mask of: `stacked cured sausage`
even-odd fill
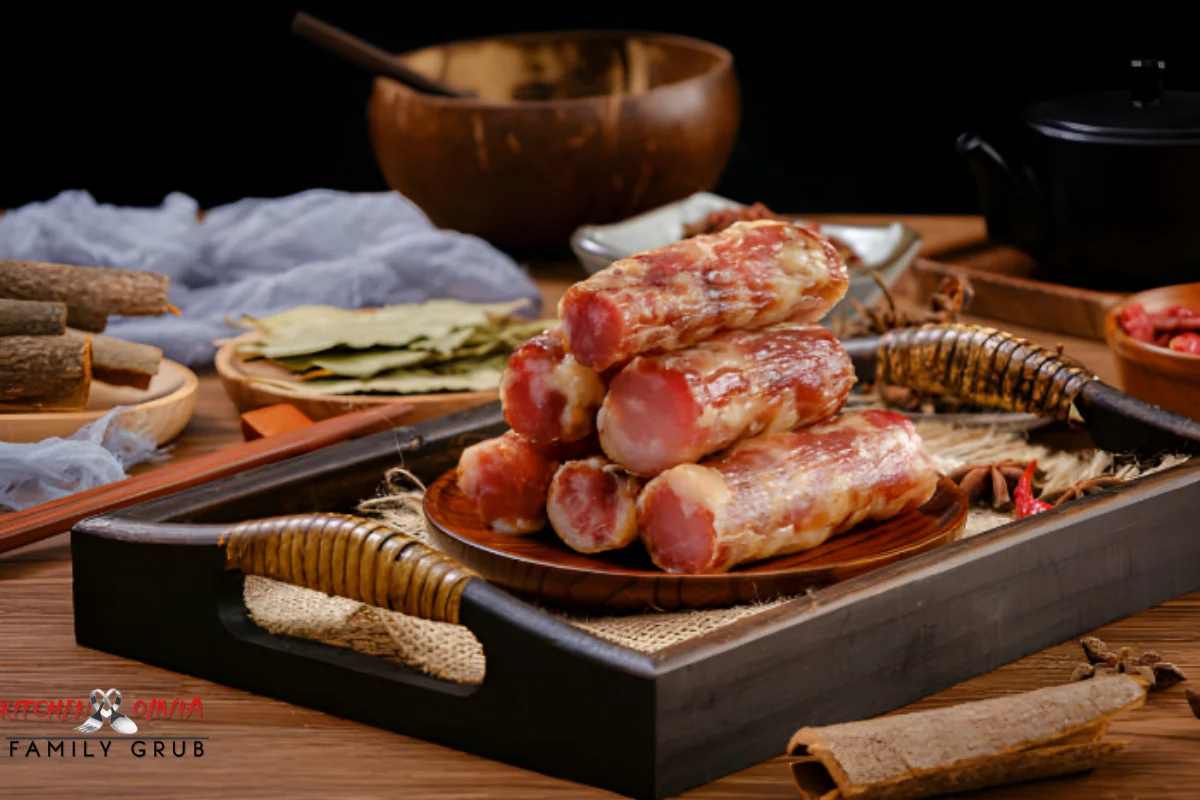
[[[848,271],[835,246],[815,232],[780,221],[739,222],[719,233],[695,237],[619,261],[568,290],[559,305],[560,324],[526,343],[512,355],[500,391],[509,433],[464,450],[457,482],[493,530],[517,535],[551,526],[569,547],[587,554],[622,548],[640,538],[657,566],[669,572],[714,573],[762,559],[809,549],[865,520],[889,518],[924,504],[934,493],[938,475],[910,421],[890,411],[841,412],[855,380],[852,362],[833,335],[816,323],[846,294]]]

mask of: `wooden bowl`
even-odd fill
[[[147,390],[114,386],[95,381],[91,385],[86,410],[80,411],[0,414],[0,441],[14,443],[31,443],[54,437],[66,438],[117,406],[126,406],[120,415],[121,424],[128,428],[141,430],[152,436],[160,446],[174,439],[185,427],[194,413],[199,385],[198,377],[189,369],[165,358]]]
[[[377,78],[367,112],[374,152],[389,185],[419,205],[438,226],[474,234],[500,246],[563,245],[580,224],[612,222],[712,188],[727,165],[740,123],[740,98],[730,53],[719,46],[681,36],[601,31],[526,34],[443,44],[397,56],[407,66],[477,95],[469,99],[424,95],[388,78]]]
[[[1129,394],[1173,412],[1200,420],[1200,356],[1182,353],[1132,339],[1121,330],[1118,320],[1122,309],[1131,303],[1140,303],[1149,313],[1176,304],[1200,309],[1200,282],[1158,288],[1133,295],[1109,311],[1105,325],[1106,339],[1116,359],[1120,388]]]
[[[412,407],[402,418],[403,424],[412,424],[493,401],[498,398],[498,390],[491,391],[434,393],[418,395],[317,395],[256,382],[254,377],[299,381],[288,370],[265,361],[246,361],[237,352],[238,343],[255,335],[250,333],[229,341],[218,350],[213,362],[226,393],[241,413],[281,403],[291,404],[314,422],[370,407],[404,402]]]

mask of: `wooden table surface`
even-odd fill
[[[114,741],[108,758],[48,755],[43,744],[40,757],[26,755],[26,741],[0,748],[0,797],[76,796],[91,791],[120,796],[258,797],[549,798],[599,798],[613,795],[283,703],[76,646],[73,634],[69,548],[65,535],[0,558],[0,704],[22,699],[85,698],[93,689],[118,687],[127,699],[201,699],[203,717],[146,723],[154,736],[207,736],[202,757],[173,757],[168,747],[163,757],[130,755],[128,741]],[[1200,722],[1190,714],[1180,686],[1152,696],[1144,707],[1116,721],[1109,736],[1129,742],[1126,749],[1088,775],[992,790],[977,796],[991,800],[1052,797],[1073,800],[1134,800],[1138,798],[1192,798],[1200,796]],[[1097,633],[1113,645],[1155,649],[1200,680],[1200,591],[1106,627]],[[1067,642],[926,699],[902,711],[935,707],[1065,682],[1081,657],[1077,644]],[[240,440],[237,414],[213,374],[205,374],[194,419],[173,447],[177,459],[207,453]],[[688,793],[689,798],[796,798],[782,756]],[[982,239],[984,230],[978,218],[905,217],[925,238],[924,256],[941,256]],[[1059,341],[1104,378],[1112,380],[1113,363],[1102,343],[1015,330],[1049,345]],[[551,312],[566,287],[583,275],[578,265],[565,263],[534,267]],[[6,737],[60,736],[72,733],[67,723],[34,719],[13,721],[0,715],[0,729]],[[115,564],[79,564],[74,569],[110,569],[114,580],[138,580]],[[1147,546],[1153,546],[1153,531],[1147,531]]]

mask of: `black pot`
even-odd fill
[[[987,140],[977,134],[963,134],[957,147],[970,164],[978,183],[990,239],[1026,250],[1054,279],[1080,286],[1129,290],[1200,280],[1200,93],[1163,92],[1163,61],[1136,60],[1132,91],[1092,93],[1039,102],[1029,106],[1014,129]]]

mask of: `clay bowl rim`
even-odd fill
[[[1152,359],[1168,359],[1174,361],[1179,370],[1176,376],[1200,378],[1200,355],[1184,353],[1133,339],[1122,330],[1118,322],[1121,311],[1133,303],[1141,303],[1148,312],[1168,303],[1159,298],[1182,289],[1191,288],[1200,296],[1200,282],[1175,284],[1147,290],[1128,296],[1110,309],[1105,318],[1105,330],[1107,343],[1116,356],[1143,364]]]
[[[544,100],[514,100],[507,102],[498,102],[469,97],[451,97],[421,92],[386,76],[375,76],[376,85],[385,82],[399,91],[418,97],[432,105],[457,107],[466,110],[498,110],[552,108],[601,103],[613,97],[620,97],[624,103],[628,99],[649,97],[661,91],[709,80],[732,71],[734,58],[730,50],[720,45],[693,37],[652,31],[611,29],[607,30],[564,30],[483,36],[449,41],[392,54],[395,59],[427,51],[457,45],[488,41],[517,42],[569,36],[576,40],[603,38],[640,38],[664,40],[690,47],[717,56],[717,62],[708,70],[684,79],[655,86],[640,94],[601,94],[582,97]]]

